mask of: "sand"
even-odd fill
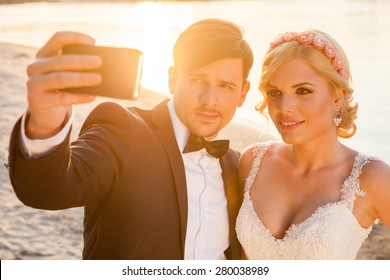
[[[83,210],[79,208],[57,211],[43,211],[24,206],[17,198],[10,184],[7,169],[2,164],[0,171],[0,260],[26,259],[30,260],[34,259],[43,260],[55,259],[59,260],[72,259],[81,259],[83,243],[82,237],[83,229]],[[11,130],[15,122],[26,109],[26,89],[25,84],[26,80],[25,67],[33,60],[36,49],[12,44],[0,43],[0,105],[1,109],[0,120],[0,157],[2,163],[6,163],[8,155],[8,143]],[[357,259],[390,259],[390,230],[379,222],[374,227],[372,232],[359,251]],[[225,130],[223,134],[230,139],[233,147],[241,151],[245,147],[252,143],[270,139],[269,135],[260,136],[258,131],[242,124],[233,122]],[[116,101],[126,106],[134,105],[146,108],[153,106],[166,97],[142,88],[141,97],[138,101]],[[85,117],[95,105],[107,99],[101,98],[91,104],[78,106],[74,124],[73,137],[76,135]]]

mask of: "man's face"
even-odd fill
[[[180,71],[171,66],[169,76],[169,81],[170,91],[174,94],[173,98],[175,110],[182,123],[194,134],[210,139],[214,138],[221,129],[226,126],[233,117],[236,109],[242,105],[249,89],[249,82],[243,80],[243,71],[242,60],[238,58],[226,58],[209,64],[189,72]]]

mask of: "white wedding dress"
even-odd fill
[[[237,218],[236,229],[238,238],[242,245],[248,259],[299,259],[303,260],[308,259],[355,259],[358,251],[362,244],[369,234],[372,228],[366,229],[360,226],[352,212],[353,205],[356,195],[361,196],[366,194],[360,189],[358,178],[364,165],[375,159],[374,157],[369,157],[359,153],[355,159],[351,173],[344,182],[341,188],[341,197],[340,201],[324,205],[320,207],[308,218],[302,222],[291,226],[286,232],[284,238],[280,239],[275,238],[258,217],[254,210],[252,201],[250,195],[250,189],[260,166],[263,155],[273,143],[258,143],[253,145],[254,159],[251,170],[246,180],[243,203],[240,210]]]

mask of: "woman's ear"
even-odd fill
[[[340,107],[343,103],[345,94],[344,90],[340,87],[339,87],[335,88],[335,90],[334,103],[335,107]]]

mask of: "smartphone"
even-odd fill
[[[102,82],[96,86],[69,88],[65,89],[67,92],[78,93],[122,99],[128,99],[133,100],[138,98],[140,94],[140,83],[142,75],[143,59],[143,54],[140,50],[128,48],[109,47],[80,44],[65,46],[62,51],[63,55],[71,54],[88,55],[99,55],[102,59],[102,65],[99,69],[87,70],[90,72],[100,73],[102,77]]]

